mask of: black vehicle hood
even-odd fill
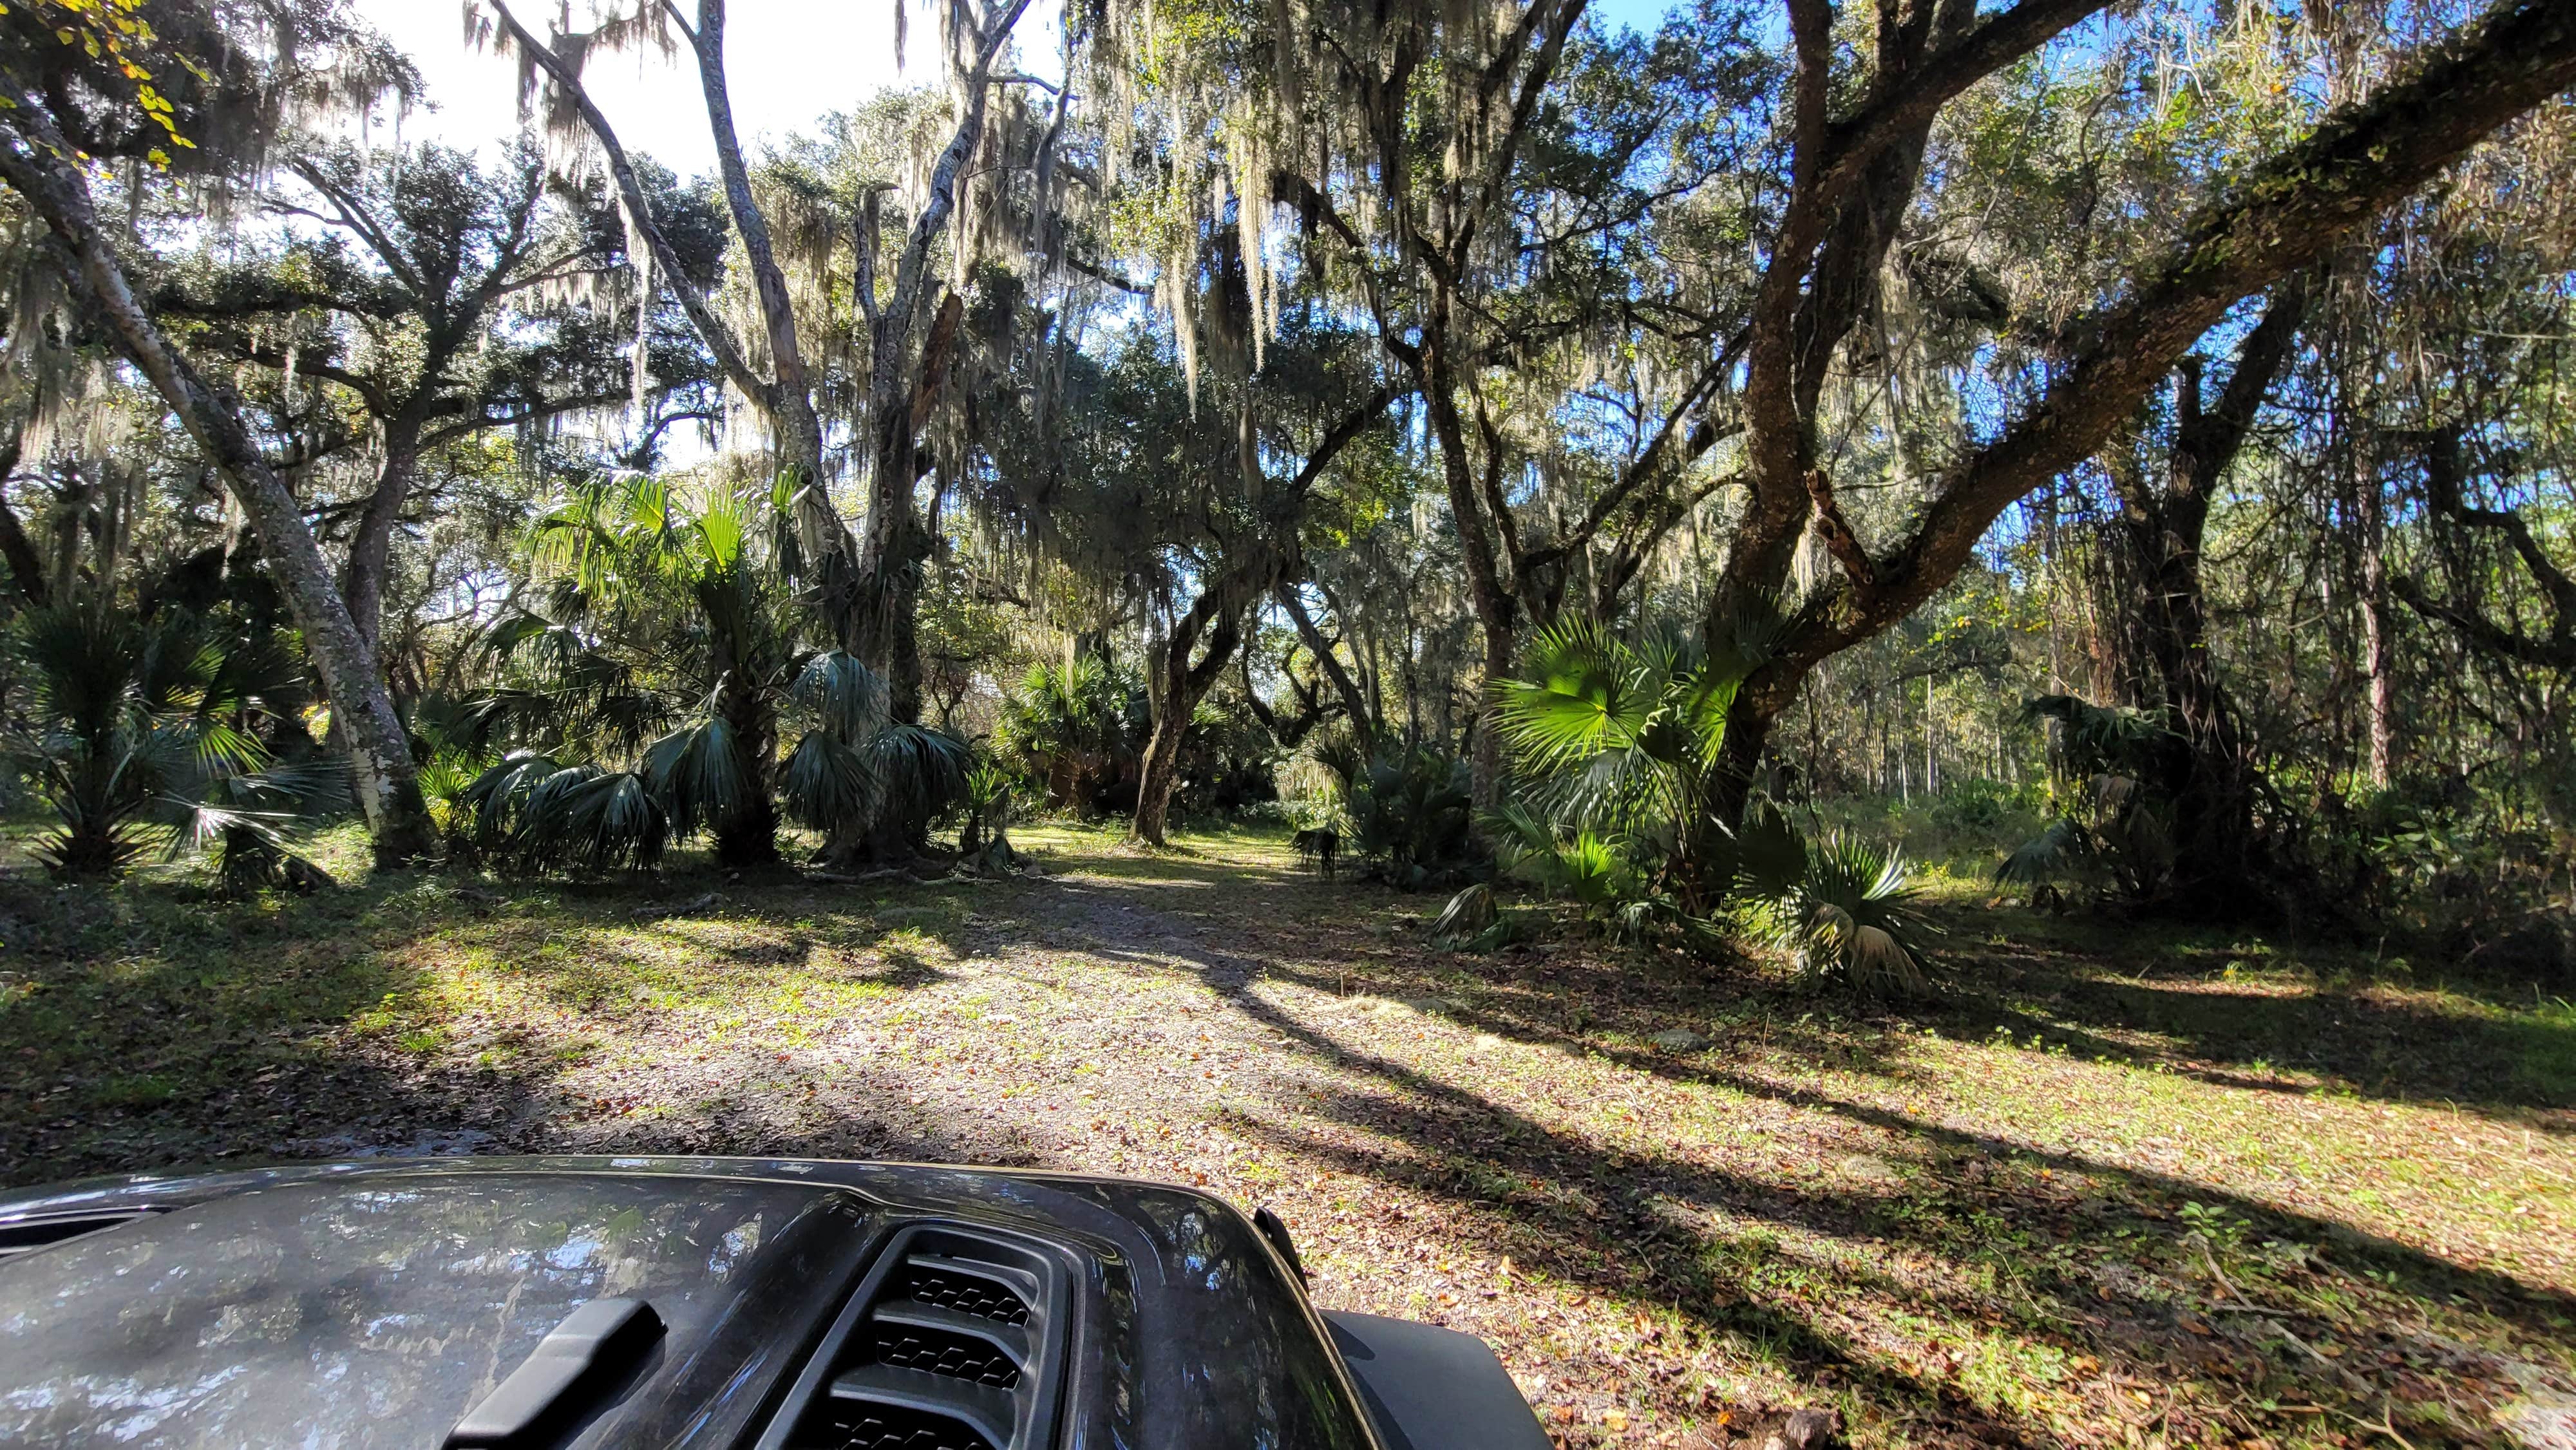
[[[488,1158],[314,1165],[195,1177],[125,1180],[0,1197],[0,1254],[28,1222],[69,1214],[114,1226],[0,1260],[0,1444],[163,1446],[330,1445],[430,1448],[580,1304],[610,1295],[646,1299],[668,1328],[633,1380],[564,1445],[705,1447],[779,1441],[777,1416],[889,1246],[925,1225],[1023,1237],[1059,1247],[1069,1316],[1055,1444],[1123,1450],[1242,1443],[1282,1450],[1379,1450],[1352,1378],[1280,1253],[1232,1206],[1183,1188],[1074,1175],[800,1160],[625,1158]]]
[[[587,1300],[626,1293],[648,1299],[668,1329],[625,1418],[647,1422],[697,1410],[732,1380],[769,1379],[766,1362],[793,1357],[810,1322],[830,1312],[864,1245],[865,1205],[846,1190],[753,1180],[676,1181],[651,1177],[497,1172],[274,1184],[159,1213],[0,1266],[0,1444],[193,1444],[436,1445],[457,1416],[506,1377],[556,1324]]]

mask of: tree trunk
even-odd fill
[[[1245,592],[1239,578],[1215,582],[1174,625],[1166,650],[1154,663],[1147,690],[1154,721],[1143,761],[1131,839],[1159,846],[1166,844],[1169,804],[1176,789],[1178,761],[1195,709],[1231,658],[1239,642],[1238,603],[1232,596]],[[1213,621],[1204,657],[1194,664],[1189,656]]]
[[[339,732],[352,751],[358,800],[368,821],[378,866],[402,865],[434,855],[437,839],[418,782],[406,735],[381,676],[374,650],[352,620],[294,496],[256,449],[233,401],[210,386],[145,313],[96,218],[85,181],[66,158],[70,148],[43,149],[61,138],[39,133],[25,147],[0,146],[0,171],[43,217],[60,247],[56,260],[76,293],[176,414],[209,461],[220,470],[261,544],[320,675]]]
[[[390,542],[416,473],[420,446],[421,420],[408,410],[385,423],[384,454],[374,489],[356,525],[343,582],[343,592],[352,623],[369,650],[381,654],[383,595],[389,566]]]
[[[5,563],[11,575],[12,586],[29,607],[43,608],[49,600],[48,576],[42,562],[15,511],[6,498],[6,489],[21,458],[22,430],[14,427],[0,444],[0,563]]]
[[[771,764],[776,752],[776,719],[769,702],[755,685],[739,679],[739,671],[726,670],[717,688],[715,710],[730,728],[736,756],[736,769],[747,785],[742,802],[715,822],[715,853],[718,864],[729,867],[769,864],[779,859],[777,843],[778,818],[771,790]]]
[[[1175,701],[1167,699],[1156,720],[1142,761],[1138,800],[1130,838],[1157,846],[1167,845],[1167,826],[1170,801],[1176,790],[1178,760],[1188,722],[1187,714],[1173,712],[1169,706]]]
[[[1502,737],[1493,712],[1495,687],[1510,676],[1514,667],[1514,631],[1506,610],[1501,618],[1480,609],[1483,644],[1480,720],[1471,761],[1472,795],[1480,811],[1496,810],[1501,804],[1505,773]]]
[[[2256,807],[2263,784],[2253,751],[2209,649],[2205,582],[2201,564],[2208,518],[2223,478],[2239,454],[2263,399],[2291,355],[2306,305],[2305,285],[2295,280],[2279,289],[2264,317],[2240,345],[2235,367],[2214,407],[2204,410],[2201,361],[2187,357],[2177,372],[2174,396],[2175,432],[2162,492],[2148,486],[2139,468],[2112,470],[2122,496],[2122,528],[2134,577],[2121,609],[2156,681],[2156,695],[2182,742],[2161,785],[2174,805],[2174,897],[2219,915],[2267,911],[2279,865],[2260,833]]]
[[[872,326],[866,425],[872,430],[868,514],[856,560],[843,566],[827,562],[824,588],[846,649],[887,677],[897,720],[918,720],[920,683],[917,630],[920,571],[935,546],[916,512],[917,440],[947,370],[949,348],[962,322],[962,299],[950,292],[927,320],[923,314],[930,253],[954,210],[959,179],[985,133],[991,66],[1029,0],[1004,0],[955,87],[955,130],[928,177],[927,195],[896,264],[890,295],[881,308],[871,294],[858,299]],[[865,240],[871,262],[863,270],[873,279],[873,235]]]
[[[1471,468],[1447,337],[1450,306],[1445,290],[1435,288],[1434,304],[1427,313],[1420,347],[1407,358],[1415,367],[1441,457],[1443,476],[1468,575],[1467,593],[1483,635],[1483,674],[1471,767],[1472,799],[1479,812],[1495,810],[1501,805],[1504,774],[1502,743],[1492,715],[1494,689],[1512,672],[1519,601],[1497,555],[1498,546],[1506,556],[1515,545],[1508,536],[1497,540],[1495,532],[1512,530],[1515,521],[1504,511],[1489,520]],[[1499,467],[1499,460],[1488,459],[1489,467]]]
[[[1773,724],[1789,703],[1785,698],[1774,703],[1754,688],[1741,689],[1727,711],[1725,731],[1709,792],[1709,809],[1716,822],[1731,832],[1740,827],[1751,800]],[[1882,761],[1889,751],[1883,735],[1881,753]]]
[[[2386,789],[2395,777],[2396,723],[2393,621],[2385,562],[2385,499],[2379,483],[2377,441],[2365,425],[2356,432],[2353,487],[2359,528],[2357,582],[2361,615],[2365,683],[2366,763],[2368,782],[2376,789]]]

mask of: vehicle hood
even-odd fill
[[[720,1408],[728,1393],[767,1384],[805,1342],[804,1327],[828,1314],[863,1248],[867,1205],[843,1189],[748,1179],[678,1180],[644,1175],[497,1172],[385,1177],[264,1185],[143,1217],[0,1265],[0,1444],[436,1446],[463,1407],[490,1393],[573,1308],[604,1295],[644,1296],[668,1326],[662,1345],[618,1410],[628,1430],[640,1433]]]
[[[1032,1357],[1021,1432],[989,1437],[994,1450],[1092,1446],[1152,1450],[1235,1442],[1286,1450],[1381,1450],[1349,1371],[1281,1250],[1231,1205],[1190,1189],[1084,1175],[815,1160],[550,1157],[355,1162],[110,1181],[0,1196],[0,1444],[202,1447],[260,1445],[435,1447],[585,1302],[640,1298],[665,1324],[664,1336],[558,1445],[810,1448],[818,1405],[865,1359],[897,1364],[905,1345],[869,1347],[869,1334],[921,1308],[903,1277],[925,1252],[1021,1262],[1047,1271],[1022,1284],[1052,1329],[1003,1335],[1054,1346]],[[978,1399],[974,1385],[933,1375],[947,1392]]]

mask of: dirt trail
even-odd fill
[[[1474,958],[1426,950],[1420,923],[1439,903],[1300,875],[1279,843],[1227,842],[1224,854],[1142,856],[1062,837],[1046,843],[1063,874],[1031,883],[837,888],[797,879],[669,882],[659,905],[627,890],[459,885],[432,880],[332,906],[296,936],[249,912],[211,934],[194,912],[105,922],[124,957],[81,946],[26,979],[73,1020],[119,1024],[69,1059],[30,1115],[0,1106],[0,1143],[18,1180],[201,1160],[387,1153],[601,1151],[885,1157],[1041,1166],[1190,1182],[1287,1219],[1326,1305],[1449,1323],[1487,1337],[1566,1442],[1753,1446],[1791,1408],[1832,1404],[1864,1445],[2325,1444],[2353,1429],[2318,1406],[2396,1404],[2418,1442],[2494,1440],[2500,1418],[2576,1391],[2564,1229],[2576,1222],[2576,1141],[2545,1111],[2318,1092],[2179,1050],[2216,1041],[2146,1032],[2134,1015],[2156,981],[2131,977],[2087,1053],[2001,1036],[1967,1004],[1913,1021],[1853,1016],[1731,972],[1566,943]],[[167,1076],[203,1059],[190,1088],[67,1111],[105,1062]],[[2072,973],[2083,961],[2061,947],[2010,947],[1962,970]],[[287,1004],[270,1029],[223,1017],[237,990]],[[2263,1315],[2230,1312],[2203,1267],[2212,1251]],[[2359,998],[2324,1003],[2325,1025],[2361,1024]],[[13,971],[54,948],[30,925]],[[2187,1008],[2213,988],[2196,975],[2167,992]]]

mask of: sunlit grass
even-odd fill
[[[1051,875],[1034,883],[825,883],[787,871],[739,879],[684,860],[655,880],[535,883],[417,874],[372,878],[354,830],[317,845],[346,890],[226,902],[194,871],[157,866],[113,890],[65,890],[24,869],[0,874],[0,1142],[14,1179],[329,1151],[475,1127],[493,1147],[970,1154],[1182,1180],[1282,1207],[1334,1305],[1439,1318],[1493,1336],[1561,1433],[1601,1433],[1614,1406],[1643,1434],[1705,1428],[1725,1405],[1839,1402],[1865,1443],[1894,1444],[1964,1412],[2028,1438],[2107,1439],[2174,1406],[2290,1444],[2324,1443],[2348,1424],[2245,1405],[2314,1403],[2313,1363],[2275,1341],[2204,1339],[2183,1326],[2212,1316],[2200,1241],[2239,1290],[2359,1358],[2391,1326],[2518,1363],[2573,1374],[2567,1306],[2576,1274],[2576,1012],[2379,969],[2355,950],[1999,910],[1970,878],[1933,874],[1943,1000],[1890,1006],[1800,994],[1763,960],[1686,964],[1571,938],[1492,958],[1428,952],[1420,933],[1439,901],[1301,873],[1285,830],[1182,832],[1167,851],[1128,847],[1112,828],[1046,821],[1012,832]]]

